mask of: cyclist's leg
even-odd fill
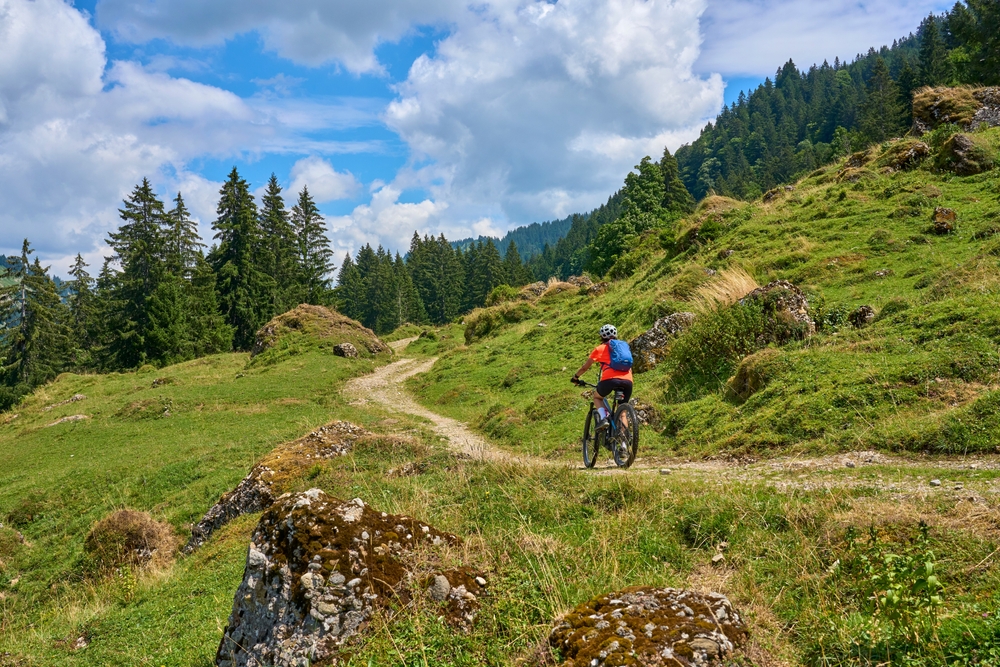
[[[630,401],[633,390],[633,384],[631,381],[619,379],[609,381],[614,383],[612,390],[615,391],[621,391],[623,395],[623,403],[626,403]],[[624,419],[623,426],[628,426],[628,421],[626,413],[622,412],[622,418]]]

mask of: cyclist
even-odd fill
[[[580,380],[580,376],[588,371],[596,361],[600,366],[601,371],[593,398],[593,406],[598,410],[600,418],[597,429],[607,428],[609,415],[603,399],[614,391],[619,390],[623,392],[625,402],[629,401],[633,391],[633,376],[631,370],[619,371],[610,367],[611,360],[610,356],[609,341],[617,337],[616,327],[610,324],[604,324],[599,331],[599,335],[602,342],[591,353],[589,357],[575,374],[571,381],[576,385]]]

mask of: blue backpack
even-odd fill
[[[627,342],[616,339],[608,341],[610,360],[609,367],[616,371],[627,371],[631,370],[633,363],[633,359],[631,351]]]

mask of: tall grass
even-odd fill
[[[698,313],[705,314],[717,311],[721,308],[732,305],[760,286],[754,278],[745,269],[738,267],[734,267],[719,272],[713,279],[697,288],[692,299],[692,308]]]

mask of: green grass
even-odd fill
[[[838,184],[838,164],[817,171],[774,202],[741,204],[721,213],[701,209],[671,233],[649,233],[634,252],[646,258],[636,273],[597,298],[568,293],[540,301],[531,320],[497,325],[470,344],[446,353],[432,373],[411,383],[427,405],[469,421],[507,445],[535,454],[569,457],[574,451],[586,403],[567,381],[596,343],[596,329],[605,322],[616,323],[622,338],[633,338],[664,314],[691,309],[694,292],[715,271],[741,266],[763,284],[781,278],[805,290],[821,329],[814,337],[780,346],[778,369],[763,390],[741,403],[726,394],[725,385],[741,359],[719,356],[717,339],[725,333],[725,320],[707,316],[675,345],[676,353],[651,372],[636,376],[636,395],[659,410],[661,427],[644,431],[641,454],[764,456],[793,451],[827,452],[864,448],[950,454],[997,451],[1000,351],[1000,169],[967,178],[934,171],[932,158],[913,171],[884,174],[872,167],[869,179]],[[954,208],[960,217],[957,232],[941,236],[931,232],[934,207]],[[882,312],[874,324],[857,331],[847,321],[846,315],[863,304]],[[692,355],[705,354],[717,361],[702,374],[684,372]],[[710,239],[691,244],[690,228],[711,228]],[[978,135],[986,144],[999,141],[1000,129]]]
[[[1,656],[15,642],[15,652],[47,657],[35,664],[75,664],[74,659],[54,649],[57,641],[92,627],[120,628],[109,632],[118,644],[108,651],[131,651],[129,660],[89,663],[94,664],[139,664],[136,655],[161,655],[150,643],[136,642],[123,627],[150,632],[174,612],[160,608],[156,614],[107,607],[107,596],[115,597],[116,582],[97,581],[87,575],[82,543],[92,524],[115,509],[126,507],[148,511],[173,525],[183,537],[222,493],[234,487],[262,454],[335,418],[367,419],[342,403],[338,389],[347,378],[373,370],[373,360],[344,360],[314,347],[273,366],[247,368],[247,355],[218,355],[155,371],[101,376],[65,375],[37,392],[17,409],[18,417],[0,428],[0,522],[22,533],[32,546],[24,548],[11,538],[0,540],[0,583],[2,618]],[[191,593],[191,588],[181,595],[188,620],[227,617],[232,593],[239,580],[249,526],[245,526],[219,573],[199,572],[197,564],[181,566],[197,588],[199,578],[219,577],[207,598]],[[175,645],[163,645],[162,650],[182,657],[163,664],[193,664],[185,646],[202,645],[186,636]],[[80,393],[88,398],[49,410],[44,409]],[[84,414],[90,419],[51,425],[61,417]],[[215,621],[200,637],[219,636]],[[19,520],[19,525],[9,526],[8,515]]]

